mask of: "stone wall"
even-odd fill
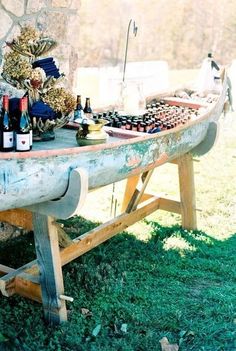
[[[20,25],[29,24],[44,32],[49,36],[53,38],[58,42],[58,46],[52,51],[51,55],[57,59],[61,71],[65,73],[67,78],[67,86],[74,90],[75,89],[76,79],[75,75],[77,70],[78,60],[78,50],[79,42],[77,39],[79,31],[79,16],[80,0],[0,0],[0,64],[2,61],[3,53],[5,42],[10,40],[20,32]]]

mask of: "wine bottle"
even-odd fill
[[[25,99],[21,98],[19,103],[20,115],[16,132],[16,151],[24,152],[30,150],[30,125],[28,117],[26,112]]]
[[[87,97],[86,99],[85,106],[83,111],[87,118],[93,117],[92,116],[92,111],[90,103],[90,98]]]
[[[3,95],[3,99],[1,115],[0,120],[1,143],[1,151],[7,152],[15,150],[14,149],[14,133],[11,119],[9,113],[9,98],[7,95]]]
[[[82,122],[83,116],[83,108],[81,102],[81,96],[79,95],[77,95],[77,99],[76,108],[74,112],[74,121],[77,121],[78,123]]]
[[[24,103],[25,113],[28,119],[29,123],[29,127],[30,141],[30,149],[32,149],[33,138],[33,134],[32,127],[31,119],[28,112],[28,98],[27,96],[23,97],[24,101]]]

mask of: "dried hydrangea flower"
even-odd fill
[[[29,44],[34,42],[38,40],[40,37],[40,32],[39,32],[34,28],[28,25],[21,28],[21,30],[20,34],[16,39],[16,40],[22,49],[26,50],[29,48]]]
[[[7,75],[8,76],[13,80],[18,80],[16,81],[20,82],[25,79],[29,78],[32,72],[32,67],[30,63],[24,58],[19,54],[13,51],[12,52],[6,53],[4,59],[3,70],[3,74]]]
[[[43,37],[42,34],[31,26],[26,26],[21,28],[20,34],[11,42],[6,42],[7,45],[12,51],[4,55],[4,60],[2,76],[8,82],[19,89],[23,89],[28,92],[30,104],[36,101],[42,101],[48,104],[57,114],[56,119],[50,124],[61,127],[67,122],[68,114],[74,110],[76,106],[76,101],[73,95],[68,91],[61,87],[55,88],[56,84],[60,83],[63,77],[62,73],[58,79],[50,76],[47,77],[44,70],[41,67],[33,68],[33,60],[37,57],[50,50],[56,45],[56,41],[47,37]],[[39,118],[37,125],[35,123],[35,128],[39,130],[44,131],[47,127]]]
[[[61,112],[63,114],[67,114],[74,110],[76,106],[76,100],[72,94],[65,89],[61,87],[59,88],[53,88],[51,89],[42,96],[42,100],[50,106],[53,110],[57,112]]]
[[[21,28],[20,36],[19,34],[15,39],[14,39],[10,42],[6,42],[7,46],[11,47],[10,48],[18,53],[22,54],[22,55],[31,57],[32,55],[31,51],[32,49],[32,45],[34,46],[38,41],[41,37],[41,34],[37,30],[30,26],[25,26]]]

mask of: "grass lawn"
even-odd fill
[[[195,164],[195,174],[197,207],[201,209],[198,213],[198,231],[189,231],[181,229],[179,216],[159,211],[131,227],[127,233],[121,233],[63,268],[66,295],[74,297],[74,303],[68,304],[69,314],[69,323],[56,327],[49,327],[44,323],[41,305],[16,296],[10,298],[0,297],[0,350],[39,351],[43,350],[68,351],[86,350],[97,351],[138,351],[161,350],[159,340],[165,336],[171,344],[178,344],[180,351],[236,351],[236,345],[236,212],[236,114],[230,114],[221,119],[221,129],[217,145],[206,155],[200,158]],[[65,222],[69,232],[75,228],[80,228],[82,233],[95,226],[96,222],[109,216],[112,187],[110,186],[95,194],[90,194],[82,214],[86,216],[86,220],[82,217],[73,218]],[[32,232],[30,234],[0,243],[0,262],[15,268],[35,258]],[[176,165],[167,164],[156,170],[149,190],[170,194],[173,198],[177,196]],[[116,184],[115,193],[119,209],[121,194],[124,183]],[[96,197],[96,208],[91,201],[92,197]]]

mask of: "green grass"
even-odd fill
[[[182,229],[178,226],[165,227],[155,222],[148,222],[152,229],[150,237],[147,241],[138,240],[134,235],[124,233],[117,236],[70,264],[64,269],[65,287],[66,293],[75,298],[74,303],[69,305],[69,323],[56,327],[48,327],[43,322],[41,306],[18,297],[1,298],[0,303],[1,314],[0,319],[0,350],[147,350],[159,350],[158,340],[165,336],[174,343],[180,343],[180,350],[222,350],[235,351],[235,331],[236,275],[235,271],[236,259],[235,254],[236,236],[220,241],[201,231],[190,232]],[[32,242],[32,234],[27,237],[17,238],[10,248],[13,253],[23,249],[27,243]],[[93,227],[94,223],[78,218],[76,222],[72,221],[70,226],[79,226],[83,232]],[[92,315],[87,317],[81,313],[81,308],[87,308]],[[13,256],[5,260],[14,266],[17,257]],[[100,324],[101,328],[97,336],[93,336],[93,329]],[[26,251],[25,260],[32,258],[33,248],[32,244],[32,253]],[[1,248],[1,258],[6,249],[4,243]],[[122,325],[127,325],[127,332],[122,331]],[[170,241],[176,245],[168,246]],[[185,245],[178,245],[181,240]]]
[[[236,189],[235,184],[236,154],[236,115],[228,115],[221,123],[221,129],[219,141],[212,151],[195,163],[195,172],[197,207],[202,209],[198,214],[198,231],[188,231],[181,229],[179,216],[160,211],[153,214],[144,221],[132,226],[129,233],[121,233],[63,268],[66,295],[74,297],[74,303],[68,304],[69,322],[58,327],[51,327],[44,324],[42,306],[38,304],[16,296],[10,298],[0,297],[0,350],[39,351],[43,350],[68,351],[86,350],[97,351],[132,351],[161,350],[159,340],[165,335],[171,343],[180,344],[180,351],[236,351],[236,248]],[[34,258],[33,234],[30,234],[0,243],[0,262],[16,268]],[[176,166],[166,165],[157,169],[149,188],[167,193],[177,197]],[[81,228],[81,234],[97,225],[93,222],[79,217],[66,221],[67,227]],[[107,201],[112,193],[108,187],[99,200],[108,208]],[[100,212],[90,209],[89,213],[100,217]],[[83,307],[91,312],[85,316],[81,311]],[[118,184],[116,190],[118,196],[123,184]]]

